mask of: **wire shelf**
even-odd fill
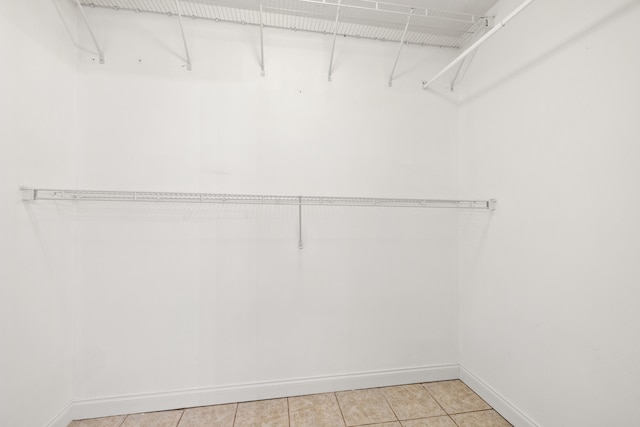
[[[337,10],[340,9],[340,17],[336,33],[341,36],[358,38],[400,42],[402,38],[404,27],[411,13],[410,23],[405,38],[405,43],[419,45],[458,48],[471,38],[487,22],[484,17],[461,13],[410,7],[403,5],[367,0],[181,0],[177,3],[173,0],[79,0],[83,6],[172,15],[181,14],[184,18],[202,19],[251,25],[260,25],[261,14],[260,10],[262,5],[262,20],[265,27],[277,28],[326,34],[333,34]]]
[[[305,205],[340,206],[430,208],[448,208],[494,210],[496,205],[496,200],[448,200],[426,199],[385,198],[343,197],[299,196],[198,193],[131,191],[110,191],[59,189],[45,189],[21,187],[23,200],[86,201],[127,202],[163,202],[186,203],[216,203],[239,204],[288,205],[300,206]]]

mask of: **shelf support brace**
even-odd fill
[[[302,196],[298,196],[298,203],[299,225],[298,229],[299,233],[299,238],[298,247],[301,251],[303,249],[302,230]]]
[[[470,46],[461,54],[437,74],[429,81],[422,81],[423,89],[427,89],[437,80],[457,64],[466,58],[470,54],[473,52],[488,39],[505,26],[516,16],[536,0],[525,0],[523,3],[507,16],[501,20],[500,25],[496,25],[479,39]]]
[[[402,48],[405,42],[406,36],[414,9],[411,7],[407,20],[402,36],[398,50],[392,70],[389,78],[388,85],[390,87],[392,87],[392,83],[397,64],[402,50]]]
[[[459,77],[464,67],[465,63],[467,63],[469,67],[474,57],[477,52],[477,50],[471,54],[467,57],[462,60],[450,84],[450,91],[454,93],[456,85],[460,83]],[[481,38],[489,29],[489,17],[483,18],[484,22],[484,30],[480,36]]]
[[[181,33],[183,40],[185,51],[187,63],[187,70],[190,71],[192,70],[191,60],[185,35],[183,26],[182,17],[180,9],[179,0],[176,0],[176,7]]]
[[[332,48],[329,67],[328,77],[328,81],[331,82],[332,80],[332,67],[333,61],[336,42],[338,25],[339,20],[340,8],[341,0],[338,0],[338,1],[335,20],[334,26],[334,30]]]
[[[91,26],[87,18],[84,10],[80,0],[75,0],[78,6],[82,17],[85,24],[88,30],[96,48],[98,52],[99,58],[99,64],[105,64],[104,57],[104,53],[99,44]]]
[[[466,58],[461,61],[459,66],[450,84],[450,92],[454,92],[457,81],[464,65],[467,59],[468,58]]]
[[[263,3],[261,0],[259,4],[260,26],[260,37],[261,57],[260,61],[261,71],[261,76],[265,75],[264,51],[263,30]]]

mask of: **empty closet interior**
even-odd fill
[[[0,424],[18,427],[66,427],[72,420],[321,393],[460,379],[511,423],[517,427],[634,426],[640,358],[638,260],[640,254],[638,141],[640,3],[636,0],[587,1],[547,0],[41,0],[0,3],[0,197],[0,323],[1,337]]]

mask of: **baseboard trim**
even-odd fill
[[[540,427],[535,422],[528,417],[520,410],[485,382],[472,372],[460,366],[460,379],[482,398],[507,420],[516,427]]]
[[[134,413],[148,412],[229,403],[338,391],[416,383],[458,379],[460,375],[459,365],[455,364],[385,370],[337,375],[302,378],[279,381],[262,382],[166,392],[124,396],[76,401],[71,404],[66,411],[71,419],[84,419]],[[66,427],[66,424],[51,423],[46,427]],[[69,419],[58,416],[62,420]]]
[[[73,422],[72,413],[73,402],[69,402],[55,417],[44,426],[47,427],[67,427],[69,423]]]

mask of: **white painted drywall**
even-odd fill
[[[640,256],[639,149],[640,74],[639,31],[640,1],[596,1],[538,0],[479,50],[462,86],[460,168],[462,197],[486,192],[499,199],[499,208],[491,220],[474,213],[461,218],[461,303],[461,364],[541,426],[636,426],[640,351],[640,311],[636,308],[640,297]],[[520,2],[503,0],[497,14],[503,16]]]
[[[79,306],[77,320],[75,391],[78,400],[221,386],[458,363],[457,213],[449,211],[337,208],[304,208],[304,251],[297,248],[297,209],[289,207],[85,204],[77,209]],[[184,70],[183,47],[176,18],[92,9],[87,10],[106,52],[106,65],[95,64],[96,57],[81,51],[78,87],[78,184],[82,188],[352,196],[454,198],[457,178],[457,106],[449,97],[427,97],[420,89],[420,81],[454,56],[454,51],[406,46],[398,67],[398,77],[392,89],[386,84],[398,45],[340,38],[337,42],[333,83],[326,82],[331,37],[273,30],[265,31],[266,77],[260,77],[258,28],[184,20],[194,71]]]
[[[44,426],[72,401],[72,300],[74,245],[73,217],[59,210],[55,204],[38,206],[22,203],[18,189],[19,184],[46,183],[50,185],[75,186],[75,48],[51,1],[35,2],[0,2],[0,200],[0,417],[2,425],[20,427]],[[73,15],[68,15],[71,25],[75,26]]]

